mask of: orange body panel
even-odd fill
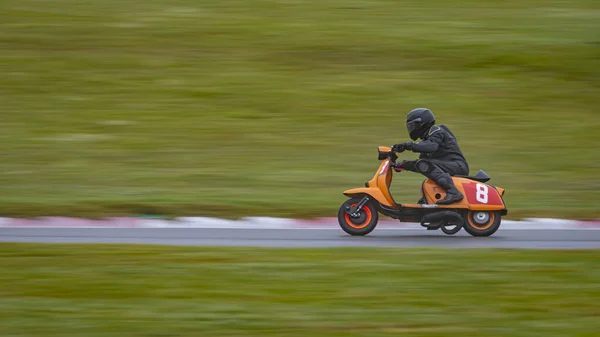
[[[389,188],[392,182],[393,170],[391,170],[391,159],[384,159],[381,163],[377,171],[371,180],[367,182],[366,187],[347,190],[342,193],[348,196],[362,195],[364,194],[369,195],[377,200],[381,204],[394,209],[407,208],[429,208],[483,210],[489,211],[504,210],[505,206],[502,196],[504,195],[504,189],[469,179],[457,177],[452,177],[457,188],[465,197],[459,202],[448,205],[437,205],[436,202],[444,198],[446,194],[445,190],[429,179],[424,182],[421,190],[427,201],[427,205],[413,204],[397,204],[391,194]],[[378,149],[381,152],[387,152],[391,151],[391,147],[379,146]]]
[[[368,183],[369,187],[352,189],[342,192],[346,195],[369,194],[383,205],[397,209],[399,206],[394,200],[388,188],[392,180],[392,173],[390,170],[390,160],[384,160],[380,165],[375,175]]]
[[[383,205],[394,208],[397,208],[394,201],[389,199],[384,195],[380,189],[376,188],[357,188],[344,191],[344,194],[349,196],[356,195],[366,194],[371,196]]]
[[[465,197],[459,202],[448,205],[439,205],[439,208],[463,208],[473,210],[503,210],[505,205],[501,197],[501,193],[505,190],[500,189],[502,192],[498,191],[493,187],[484,183],[479,182],[464,178],[452,177],[456,187]],[[437,200],[444,198],[446,194],[445,190],[440,187],[436,184],[431,179],[427,179],[423,185],[424,194],[428,204],[435,204]]]

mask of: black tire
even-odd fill
[[[359,216],[357,219],[352,217],[345,212],[346,208],[358,204],[362,198],[351,198],[342,204],[338,212],[338,221],[341,228],[347,233],[354,236],[363,236],[368,234],[375,229],[378,222],[378,212],[371,202],[366,203],[359,212]]]
[[[499,228],[501,223],[501,216],[500,212],[496,211],[468,211],[464,217],[464,228],[466,232],[473,236],[478,237],[485,237],[493,235]]]
[[[457,226],[447,225],[449,226],[442,226],[439,228],[443,231],[442,232],[448,235],[453,235],[459,232],[462,228],[463,227]]]

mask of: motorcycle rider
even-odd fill
[[[450,204],[461,200],[465,197],[456,187],[451,177],[455,175],[468,175],[469,167],[466,160],[459,147],[456,137],[445,125],[436,125],[435,117],[431,110],[426,108],[417,108],[410,111],[407,116],[406,125],[410,138],[414,141],[420,138],[421,142],[407,142],[395,144],[391,148],[396,152],[401,152],[408,150],[420,153],[419,159],[412,161],[405,160],[397,165],[410,171],[420,173],[434,181],[447,192],[445,198],[437,201],[437,204]],[[423,199],[418,202],[424,203]]]

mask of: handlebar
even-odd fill
[[[400,172],[406,170],[402,165],[401,167],[402,163],[398,163],[395,161],[399,158],[398,157],[397,153],[389,147],[379,146],[378,151],[378,160],[390,160],[391,162],[390,168],[393,168],[395,172]]]

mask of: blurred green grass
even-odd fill
[[[0,335],[8,337],[61,336],[243,336],[450,336],[596,336],[599,329],[600,268],[597,251],[397,249],[298,249],[212,248],[129,245],[71,245],[3,244],[0,249]]]
[[[0,2],[0,214],[7,216],[40,215],[85,215],[90,216],[146,214],[242,216],[247,215],[332,216],[344,199],[342,190],[360,186],[371,177],[377,166],[375,147],[407,140],[403,117],[411,108],[427,106],[456,133],[474,173],[481,168],[493,177],[491,183],[505,188],[510,217],[543,216],[590,218],[599,217],[600,185],[599,125],[600,51],[600,4],[596,1],[367,1],[309,0],[305,1],[179,0],[73,1],[7,0]],[[416,202],[422,177],[410,173],[396,176],[393,191],[400,202]]]

